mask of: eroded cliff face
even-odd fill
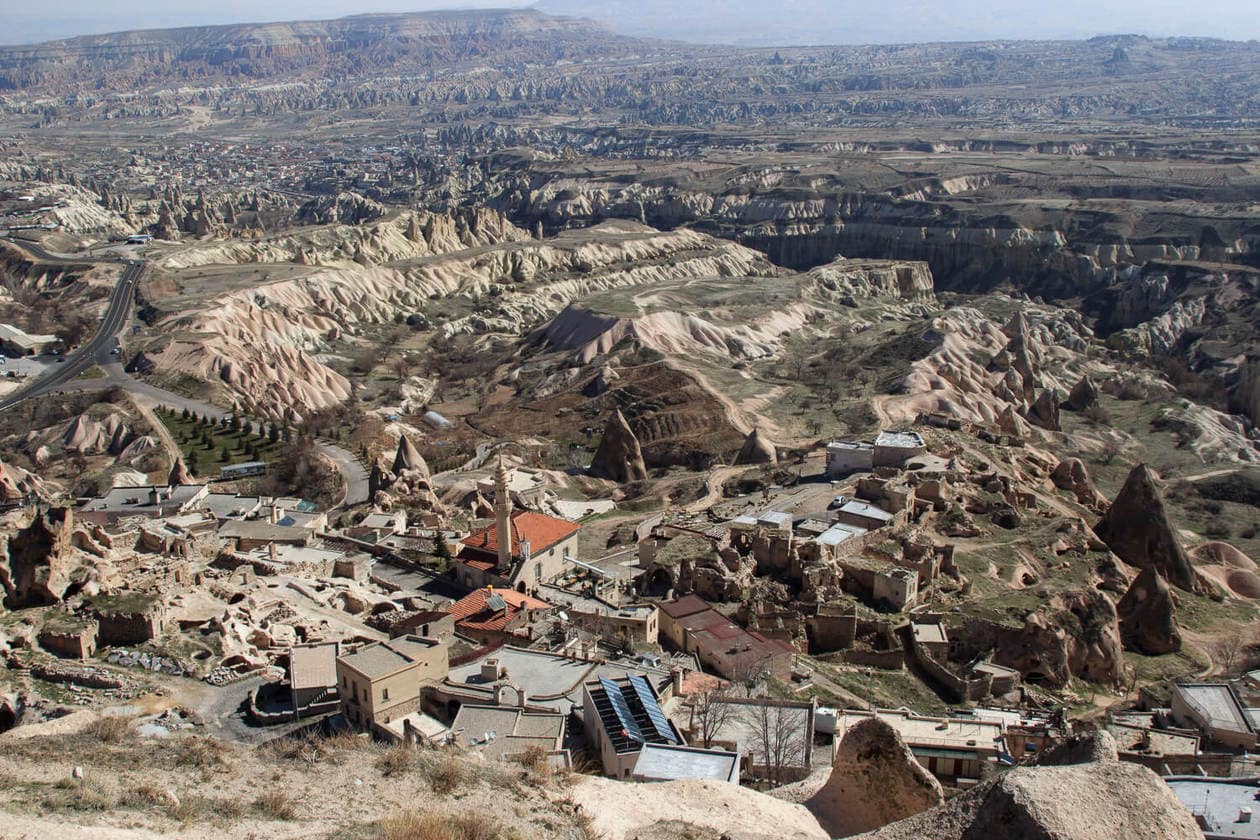
[[[289,407],[302,414],[334,405],[349,398],[350,383],[317,357],[337,341],[350,340],[362,328],[425,312],[437,301],[465,300],[475,312],[451,318],[439,327],[446,335],[494,333],[522,335],[572,302],[597,292],[698,278],[773,276],[779,272],[757,252],[692,231],[658,232],[633,223],[611,223],[542,242],[533,240],[492,212],[479,212],[468,218],[436,215],[403,217],[373,226],[321,229],[259,243],[211,243],[169,256],[164,265],[170,270],[222,261],[233,256],[247,262],[292,258],[328,239],[331,245],[316,258],[338,264],[298,278],[222,293],[197,312],[162,316],[157,325],[165,337],[144,351],[157,375],[190,375],[227,389],[226,397],[265,417],[279,417]],[[343,258],[355,247],[370,255],[368,267]]]
[[[763,251],[777,264],[803,271],[839,257],[926,261],[943,289],[983,290],[1013,279],[1032,294],[1066,297],[1095,290],[1113,281],[1126,267],[1161,261],[1251,262],[1260,250],[1260,233],[1234,219],[1204,226],[1188,220],[1182,232],[1161,236],[1130,237],[1089,224],[1068,209],[1021,222],[1014,216],[981,215],[937,199],[994,185],[991,175],[935,180],[909,191],[802,194],[800,189],[746,193],[705,192],[666,187],[620,187],[563,180],[543,186],[510,202],[512,216],[560,228],[582,224],[593,218],[635,218],[664,229],[688,224]],[[1197,238],[1183,231],[1199,230]]]

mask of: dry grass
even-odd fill
[[[443,795],[454,793],[466,779],[466,769],[461,761],[453,754],[446,753],[437,757],[427,769],[431,787],[434,792]]]
[[[169,804],[167,810],[168,816],[182,824],[201,822],[231,823],[243,817],[246,811],[237,799],[231,797],[223,798],[206,797],[187,793],[176,802]]]
[[[173,805],[176,800],[173,794],[166,790],[150,783],[140,783],[127,786],[120,798],[120,803],[123,807],[141,809],[145,809],[156,806],[166,806]]]
[[[555,773],[553,766],[549,760],[547,751],[539,745],[531,745],[526,751],[517,758],[518,763],[524,767],[528,781],[536,786],[545,786],[553,780]]]
[[[73,811],[106,811],[114,809],[117,805],[117,799],[96,778],[88,777],[78,780],[67,777],[57,782],[41,798],[40,802],[44,812]]]
[[[226,747],[220,742],[208,737],[198,736],[186,739],[182,742],[176,756],[176,762],[178,766],[206,769],[226,768],[228,764]]]
[[[278,820],[289,821],[297,818],[297,803],[288,793],[277,788],[273,788],[262,793],[254,802],[255,811],[265,816]]]
[[[518,836],[516,832],[502,827],[493,818],[477,813],[452,814],[430,810],[426,811],[401,811],[382,819],[378,824],[380,840],[506,840]]]
[[[357,751],[371,748],[371,741],[363,737],[350,733],[340,733],[326,737],[311,735],[295,738],[283,738],[268,744],[267,748],[273,756],[279,759],[307,764],[336,763],[342,753],[349,751]]]
[[[85,733],[104,743],[113,744],[121,743],[131,733],[134,721],[131,717],[112,715],[108,715],[95,720],[85,729]]]
[[[403,775],[415,766],[415,756],[412,749],[404,746],[396,746],[386,750],[376,762],[376,767],[387,777],[393,777]]]

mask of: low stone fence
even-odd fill
[[[297,719],[316,716],[337,711],[340,703],[338,696],[334,690],[321,694],[319,698],[295,709],[291,708],[277,711],[265,711],[258,706],[257,699],[261,686],[249,691],[247,708],[250,719],[262,726],[276,725],[291,722]]]

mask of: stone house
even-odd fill
[[[421,687],[439,682],[445,678],[448,670],[448,650],[446,645],[436,640],[412,635],[372,644],[336,659],[337,684],[342,713],[351,724],[363,730],[372,730],[419,710]]]
[[[729,680],[742,681],[767,675],[782,680],[789,680],[795,652],[789,644],[743,629],[696,596],[687,596],[681,599],[660,604],[660,633],[672,647],[685,653],[694,653],[705,667]]]
[[[513,639],[529,640],[531,635],[528,628],[553,610],[553,606],[536,598],[508,589],[496,590],[492,585],[476,590],[446,607],[454,622],[456,630],[460,635],[484,644],[488,644]]]
[[[619,679],[602,678],[585,682],[583,689],[582,717],[585,733],[600,759],[605,775],[619,779],[630,779],[643,746],[651,744],[685,745],[682,735],[661,709],[659,696],[649,680],[642,675],[631,674]]]
[[[872,597],[877,604],[882,604],[896,611],[900,611],[915,605],[918,598],[918,572],[906,568],[896,567],[875,573]]]
[[[296,715],[300,717],[305,713],[314,713],[314,709],[335,703],[337,699],[337,658],[341,650],[337,642],[314,642],[294,646],[289,653],[289,679],[292,705]]]

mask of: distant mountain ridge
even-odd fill
[[[209,26],[130,31],[78,37],[32,45],[0,47],[0,89],[20,90],[56,85],[69,87],[104,84],[111,86],[156,84],[173,78],[211,80],[217,77],[256,79],[283,75],[300,77],[305,69],[325,74],[365,69],[409,68],[415,70],[493,56],[496,63],[575,55],[597,50],[604,55],[614,36],[593,21],[553,16],[531,9],[360,15],[331,20]]]
[[[874,5],[867,0],[778,0],[772,4],[742,0],[540,0],[531,7],[549,13],[590,18],[605,24],[620,34],[708,43],[767,46],[910,44],[950,41],[1036,40],[1082,39],[1104,33],[1137,32],[1154,36],[1204,36],[1239,40],[1260,37],[1260,26],[1253,15],[1231,14],[1231,0],[1204,0],[1174,8],[1141,0],[1060,0],[1053,4],[1016,4],[991,0],[888,0]]]

